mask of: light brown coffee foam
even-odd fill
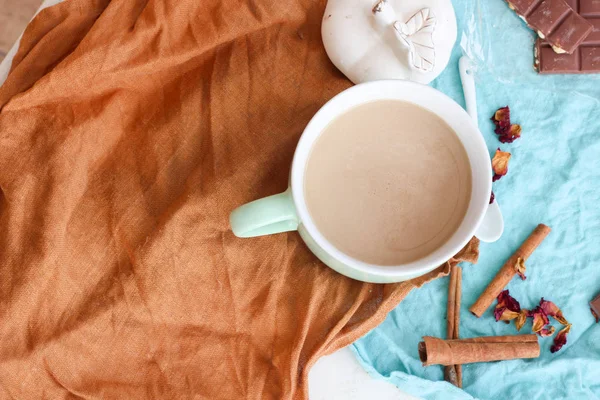
[[[471,194],[471,174],[467,154],[456,134],[442,119],[425,109],[410,103],[394,100],[385,100],[367,103],[353,108],[332,121],[323,131],[313,147],[307,163],[305,178],[305,195],[309,211],[319,231],[339,250],[361,261],[381,265],[399,265],[420,259],[442,246],[456,230],[465,216]]]

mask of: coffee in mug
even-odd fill
[[[304,181],[305,198],[309,213],[321,234],[340,251],[356,259],[370,264],[395,266],[409,263],[429,255],[446,243],[459,227],[468,209],[471,195],[471,172],[468,155],[456,133],[437,115],[415,104],[399,100],[378,100],[355,106],[332,120],[323,130],[312,147],[306,166]]]

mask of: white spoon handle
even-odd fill
[[[472,73],[469,72],[470,62],[467,56],[462,56],[459,61],[459,68],[460,76],[462,84],[466,107],[466,110],[469,115],[474,121],[478,127],[477,103],[476,100],[476,93],[475,84]]]
[[[497,199],[494,203],[490,204],[482,221],[475,234],[482,242],[496,242],[501,236],[504,229],[504,223],[502,214]],[[470,60],[465,55],[459,59],[459,68],[467,112],[478,127],[478,122],[476,96],[475,84],[473,76],[469,71],[470,65]]]

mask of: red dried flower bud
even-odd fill
[[[554,353],[560,350],[567,342],[567,335],[570,331],[571,327],[571,324],[569,324],[566,326],[560,331],[559,332],[554,339],[554,342],[550,349],[552,353]]]
[[[502,151],[498,148],[492,160],[492,167],[494,174],[492,181],[496,181],[506,174],[508,171],[508,163],[511,157],[511,153]]]
[[[496,321],[503,320],[507,320],[517,318],[518,314],[521,310],[520,303],[509,294],[509,290],[504,290],[498,295],[497,300],[498,302],[494,311]],[[506,312],[513,312],[511,313],[505,313]]]

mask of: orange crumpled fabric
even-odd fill
[[[27,28],[9,76],[0,92],[0,398],[237,399],[290,399],[307,397],[307,372],[319,357],[347,345],[377,325],[412,289],[448,272],[450,262],[428,275],[409,282],[386,285],[362,283],[342,276],[318,262],[295,232],[253,239],[237,239],[228,228],[228,213],[242,203],[285,190],[294,149],[306,123],[327,100],[352,84],[327,60],[319,34],[325,1],[115,0],[68,0],[39,14]],[[478,241],[473,240],[452,262],[477,260]]]

